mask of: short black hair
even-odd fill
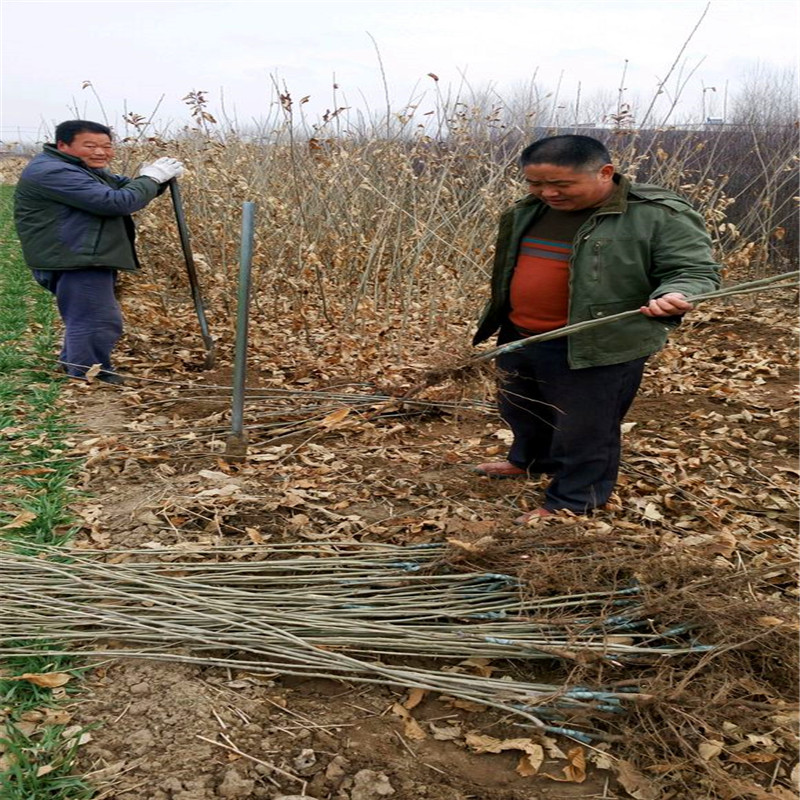
[[[112,137],[112,130],[107,126],[96,122],[84,120],[69,120],[61,123],[55,128],[55,138],[56,142],[62,142],[67,145],[71,144],[77,134],[86,132],[90,133],[103,134]]]
[[[607,164],[612,164],[610,155],[603,143],[591,137],[580,135],[560,135],[541,139],[527,146],[522,152],[520,158],[520,163],[522,167],[532,164],[540,164],[544,163],[581,170],[599,168]]]

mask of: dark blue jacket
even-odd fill
[[[58,150],[54,145],[46,144],[41,153],[34,157],[22,172],[15,191],[15,222],[26,262],[30,268],[41,270],[67,270],[97,267],[135,271],[139,266],[134,247],[135,229],[130,214],[143,208],[165,188],[147,176],[131,179],[102,170],[89,168],[79,159]]]

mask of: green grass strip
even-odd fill
[[[60,386],[63,380],[54,370],[57,333],[57,317],[52,297],[36,285],[24,263],[13,226],[12,209],[13,187],[0,186],[0,387],[0,547],[34,555],[44,546],[59,546],[70,540],[78,528],[68,506],[79,497],[73,485],[77,463],[65,457],[68,447],[64,442],[72,428],[60,403]],[[80,734],[65,737],[66,724],[47,724],[47,709],[59,709],[53,691],[24,680],[8,680],[26,673],[75,672],[76,668],[70,658],[30,657],[8,658],[0,666],[0,796],[5,800],[89,800],[95,791],[72,772]],[[64,699],[72,689],[65,686],[56,692]]]

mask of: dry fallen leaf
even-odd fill
[[[471,667],[478,674],[483,677],[491,677],[498,668],[491,666],[491,659],[485,658],[479,658],[473,657],[458,663],[461,666]]]
[[[644,509],[643,514],[644,518],[648,520],[654,521],[658,521],[663,520],[663,516],[660,512],[657,507],[654,503],[647,503]]]
[[[762,616],[756,620],[758,624],[764,627],[777,627],[782,625],[786,622],[779,618],[771,616]]]
[[[447,703],[451,707],[471,712],[481,712],[486,710],[486,706],[472,701],[465,700],[458,698],[453,698],[442,694],[441,699]]]
[[[197,492],[195,496],[197,498],[226,497],[231,497],[242,492],[241,487],[236,484],[230,483],[223,486],[214,488],[207,489]]]
[[[564,782],[582,783],[586,777],[586,763],[584,751],[582,747],[574,747],[569,750],[567,754],[568,764],[562,769],[563,773],[563,777],[550,774],[551,773],[540,773],[544,776],[553,780]]]
[[[677,762],[668,762],[666,763],[661,763],[649,764],[646,768],[647,772],[652,773],[657,775],[666,774],[680,769],[681,764]]]
[[[731,797],[744,798],[748,800],[797,800],[797,794],[777,785],[772,786],[768,791],[761,786],[750,780],[740,780],[730,776],[727,781],[728,787],[731,792]]]
[[[524,777],[532,776],[537,774],[544,760],[544,751],[541,745],[528,738],[519,738],[502,740],[492,737],[469,732],[465,738],[466,745],[476,753],[498,753],[509,750],[521,750],[523,754],[516,768],[517,773]]]
[[[26,721],[18,721],[14,723],[11,723],[16,730],[17,731],[24,736],[29,738],[37,731],[37,723]]]
[[[347,407],[344,407],[325,416],[320,423],[320,426],[327,429],[333,429],[343,421],[351,412],[351,408]]]
[[[245,531],[248,537],[254,545],[259,545],[264,544],[265,540],[261,533],[256,529],[252,527],[245,527]]]
[[[629,762],[625,760],[620,759],[617,765],[617,778],[619,782],[628,794],[636,800],[657,800],[659,793],[654,785]]]
[[[428,726],[435,740],[440,741],[452,741],[461,738],[462,734],[462,728],[458,725],[446,725],[438,726],[429,721]]]
[[[72,676],[66,673],[25,673],[20,676],[5,678],[3,680],[16,681],[26,681],[43,688],[54,688],[63,686],[71,680]]]
[[[427,691],[419,688],[413,688],[409,690],[407,699],[402,704],[405,709],[410,710],[416,707],[426,695]]]
[[[715,537],[712,543],[705,548],[705,552],[709,555],[720,555],[724,558],[730,558],[736,550],[738,543],[737,537],[732,533],[722,529]]]
[[[99,374],[102,368],[101,364],[94,364],[85,372],[85,377],[89,383]]]
[[[765,796],[771,800],[797,800],[797,795],[784,788],[777,786],[773,786],[769,795]]]
[[[768,735],[751,734],[747,734],[746,739],[753,745],[758,745],[770,747],[775,746],[775,739]]]
[[[521,744],[532,740],[522,738],[510,740],[502,740],[495,737],[470,732],[465,737],[466,744],[476,753],[499,753],[509,749],[525,749]]]
[[[587,757],[597,769],[610,770],[613,768],[613,759],[607,754],[611,746],[607,743],[597,743],[589,752]]]
[[[729,761],[737,763],[772,763],[781,759],[780,755],[776,753],[765,753],[738,754],[734,754],[730,756]]]
[[[0,756],[0,773],[5,773],[9,771],[11,767],[17,763],[18,759],[16,755],[11,753]]]
[[[542,736],[540,740],[546,750],[548,757],[554,759],[565,759],[568,757],[559,746],[557,740],[548,736]]]
[[[392,708],[393,713],[400,717],[404,722],[404,735],[408,738],[417,741],[421,741],[427,738],[427,734],[404,706],[396,702]]]
[[[525,753],[521,757],[515,770],[521,777],[529,777],[538,774],[545,757],[543,748],[538,744],[532,743],[529,749],[526,749]]]
[[[63,709],[51,708],[46,708],[44,711],[44,724],[51,725],[65,725],[71,720],[71,714],[67,711]]]
[[[3,526],[0,530],[9,530],[22,528],[37,518],[37,514],[29,511],[24,511],[19,514],[9,523]]]
[[[701,743],[698,748],[699,754],[704,761],[707,761],[719,755],[723,751],[724,743],[716,740],[709,740],[709,741]]]
[[[450,537],[446,541],[451,545],[469,553],[478,554],[484,551],[488,545],[492,544],[494,541],[493,537],[487,536],[474,543],[465,541]]]

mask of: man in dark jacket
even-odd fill
[[[45,144],[43,150],[23,169],[15,193],[15,221],[25,259],[37,282],[55,295],[65,331],[60,361],[67,374],[81,379],[94,364],[100,364],[99,380],[109,383],[123,383],[122,378],[113,371],[110,354],[122,333],[122,315],[114,292],[117,270],[137,270],[139,266],[134,247],[135,231],[131,214],[143,208],[166,189],[169,180],[182,174],[184,166],[176,159],[165,157],[143,167],[135,179],[112,174],[106,169],[114,154],[110,128],[87,120],[70,120],[57,125],[54,144]]]
[[[617,480],[620,457],[620,425],[636,394],[647,358],[664,345],[668,332],[692,306],[686,297],[713,290],[719,285],[718,266],[712,258],[710,238],[700,217],[683,198],[657,186],[631,183],[615,171],[606,147],[591,137],[571,135],[541,139],[523,150],[521,163],[530,194],[501,217],[492,278],[492,293],[473,343],[478,344],[499,329],[499,345],[568,325],[639,308],[642,314],[569,336],[532,344],[496,358],[502,376],[498,407],[515,436],[507,460],[477,465],[476,472],[500,479],[546,474],[552,476],[542,506],[519,518],[520,523],[565,509],[581,514],[606,503]]]

